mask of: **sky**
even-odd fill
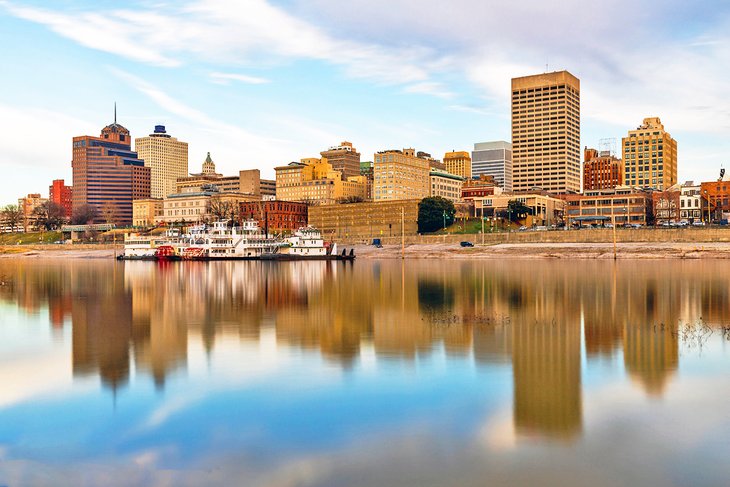
[[[189,170],[196,172],[209,151],[220,173],[232,175],[243,169],[260,168],[263,177],[274,178],[273,167],[311,156],[342,141],[351,141],[367,161],[379,150],[412,147],[440,158],[449,150],[471,150],[476,142],[510,139],[510,79],[514,77],[566,69],[581,79],[581,146],[597,147],[602,138],[620,138],[650,116],[658,116],[678,143],[679,180],[716,180],[730,150],[730,4],[722,0],[643,0],[552,0],[495,1],[473,0],[316,0],[70,1],[0,0],[0,50],[3,68],[0,89],[0,204],[12,203],[31,191],[46,195],[52,179],[71,179],[71,138],[78,135],[96,135],[113,120],[115,102],[118,120],[135,138],[151,133],[156,124],[165,124],[169,134],[189,143]]]

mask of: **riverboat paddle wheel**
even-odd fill
[[[190,247],[184,249],[183,254],[183,259],[188,260],[200,259],[206,255],[205,249],[197,247]]]
[[[155,257],[159,260],[168,260],[172,259],[175,255],[175,250],[172,246],[168,245],[163,245],[158,247],[155,253]]]

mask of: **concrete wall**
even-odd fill
[[[523,243],[613,243],[613,229],[585,229],[585,230],[555,231],[533,231],[487,234],[481,235],[428,235],[424,236],[408,235],[405,238],[407,244],[457,243],[463,241],[468,241],[478,244]],[[658,229],[616,229],[616,242],[730,242],[730,227],[722,228],[680,228]],[[382,244],[401,244],[401,237],[381,237]],[[343,244],[363,243],[367,240],[362,238],[337,240]]]

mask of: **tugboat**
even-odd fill
[[[302,227],[297,230],[278,247],[277,251],[270,253],[264,253],[261,257],[262,260],[278,260],[282,261],[301,260],[338,260],[353,261],[355,258],[354,249],[350,250],[349,255],[344,249],[340,255],[338,253],[336,244],[330,244],[324,241],[320,231],[310,226],[306,227]]]

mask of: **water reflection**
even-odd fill
[[[273,330],[277,345],[305,352],[314,352],[346,371],[356,366],[365,349],[374,351],[375,360],[417,362],[438,353],[471,361],[478,367],[511,365],[513,381],[512,419],[516,435],[572,442],[583,433],[582,348],[588,362],[623,360],[626,373],[649,397],[663,397],[681,361],[679,326],[699,320],[716,325],[730,323],[727,263],[706,262],[660,264],[655,262],[623,263],[581,262],[578,269],[574,263],[494,262],[359,262],[354,265],[322,262],[298,263],[205,263],[161,264],[147,263],[3,261],[0,265],[0,298],[34,314],[47,307],[50,326],[60,329],[70,322],[73,376],[99,375],[103,384],[117,393],[129,383],[130,369],[150,376],[161,391],[171,375],[186,372],[190,336],[200,340],[207,354],[215,354],[217,340],[232,336],[243,342],[259,343],[264,330]]]

